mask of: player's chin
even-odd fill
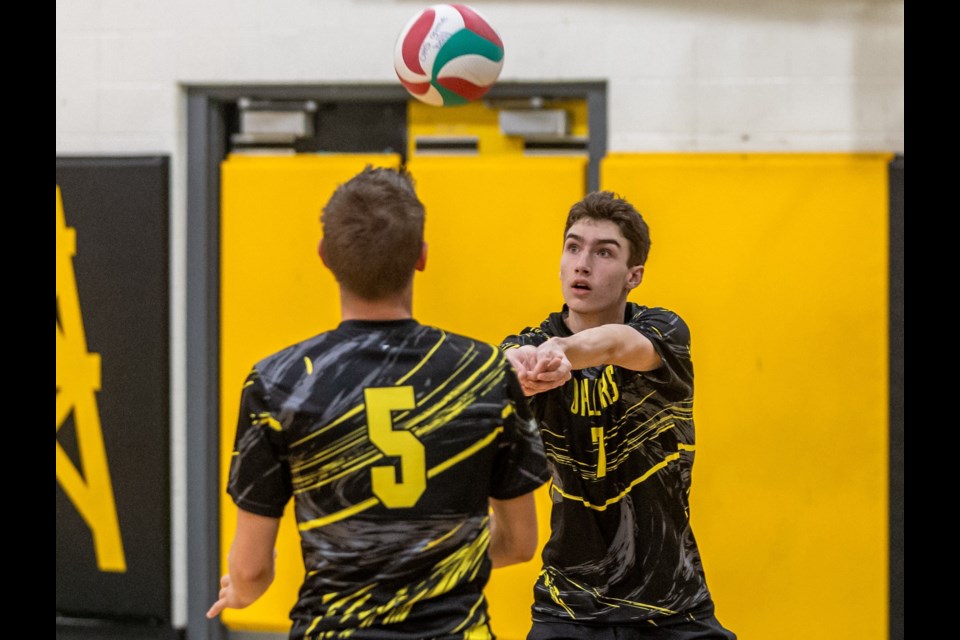
[[[565,301],[569,310],[582,314],[588,314],[596,311],[597,305],[592,303],[590,301],[574,296],[567,296]]]

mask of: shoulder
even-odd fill
[[[483,340],[457,333],[437,330],[443,337],[436,343],[438,347],[430,359],[434,366],[441,366],[456,372],[456,376],[460,378],[474,376],[479,376],[478,380],[490,380],[487,376],[492,375],[498,379],[511,369],[503,350],[497,345]]]
[[[285,377],[293,371],[299,376],[302,369],[311,367],[315,359],[332,345],[338,342],[336,331],[328,331],[288,346],[258,361],[253,368],[264,383],[268,385]]]
[[[444,341],[448,349],[455,350],[462,353],[471,353],[476,352],[497,359],[501,354],[500,349],[494,344],[466,335],[453,332],[449,332],[435,329],[444,334]]]
[[[529,345],[537,346],[554,336],[569,335],[570,331],[566,328],[562,312],[553,312],[538,326],[528,326],[517,334],[508,336],[500,343],[500,348],[504,350]]]
[[[633,303],[628,303],[627,311],[626,315],[628,324],[644,321],[651,322],[665,322],[671,324],[681,324],[686,326],[686,322],[683,319],[677,312],[661,307],[649,307]]]
[[[688,325],[678,313],[662,307],[648,307],[630,302],[627,309],[627,323],[646,335],[651,333],[659,338],[682,342],[688,342],[690,338],[690,331]]]
[[[678,313],[669,309],[662,307],[650,307],[630,302],[627,306],[626,315],[629,322],[639,319],[659,319],[659,318],[684,322]]]

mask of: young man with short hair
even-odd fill
[[[671,311],[626,302],[628,294],[641,283],[650,244],[648,226],[630,203],[609,192],[594,192],[572,207],[566,223],[560,273],[565,306],[537,326],[505,339],[501,345],[529,395],[553,472],[551,537],[543,552],[543,568],[536,584],[530,640],[553,638],[648,638],[660,640],[729,639],[736,637],[718,623],[690,524],[688,498],[694,454],[693,379],[689,330],[681,318]]]
[[[518,382],[502,353],[494,346],[418,323],[412,318],[413,272],[425,268],[427,254],[423,236],[424,210],[405,171],[368,168],[338,188],[324,208],[321,258],[339,282],[342,323],[335,329],[306,340],[258,362],[244,386],[228,490],[238,507],[237,529],[219,598],[207,614],[211,618],[227,607],[244,608],[264,593],[273,579],[274,545],[284,505],[293,496],[307,572],[292,614],[291,638],[411,639],[491,637],[483,591],[491,568],[529,560],[536,550],[537,533],[533,491],[549,478],[541,442]]]

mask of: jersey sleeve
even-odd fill
[[[292,494],[291,478],[281,426],[269,407],[269,396],[259,372],[255,369],[249,374],[244,386],[234,448],[231,461],[228,485],[228,492],[238,507],[246,511],[259,515],[280,518]]]
[[[690,335],[689,328],[679,315],[666,309],[653,308],[643,310],[629,320],[629,324],[651,341],[662,360],[661,366],[653,371],[643,372],[644,376],[652,383],[662,387],[662,391],[670,391],[679,396],[684,397],[693,393],[693,369],[690,350]]]
[[[548,340],[549,336],[544,333],[539,327],[527,327],[521,333],[507,337],[500,343],[500,350],[505,351],[514,348],[531,345],[536,347]]]
[[[504,362],[506,368],[507,402],[503,410],[503,432],[497,442],[497,449],[490,495],[495,499],[504,500],[518,497],[534,490],[543,485],[550,477],[542,441],[529,407],[525,399],[518,380],[510,367]]]

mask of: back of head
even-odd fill
[[[364,299],[375,300],[401,293],[411,281],[423,245],[424,207],[417,197],[411,176],[403,169],[372,168],[368,166],[362,172],[338,187],[324,208],[322,216],[324,260],[342,287]]]
[[[651,244],[648,226],[639,212],[626,200],[608,191],[597,191],[588,194],[580,201],[574,204],[569,211],[564,231],[564,238],[572,225],[585,218],[598,221],[607,220],[617,225],[630,246],[628,266],[645,265]]]

